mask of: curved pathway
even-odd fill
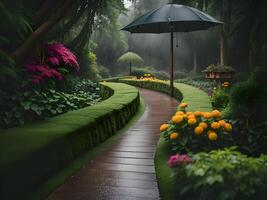
[[[145,89],[140,89],[140,93],[144,100],[146,105],[146,109],[142,117],[116,141],[96,158],[85,165],[78,173],[68,180],[53,193],[48,199],[53,200],[122,200],[160,199],[159,195],[154,166],[154,153],[159,137],[159,127],[162,123],[166,122],[175,111],[178,102],[174,99],[165,94]]]

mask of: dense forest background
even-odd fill
[[[119,56],[128,51],[137,52],[145,61],[144,65],[167,71],[169,55],[169,34],[130,34],[119,29],[149,10],[171,2],[195,7],[226,23],[223,27],[218,27],[205,31],[175,34],[176,39],[175,58],[175,70],[192,71],[200,73],[204,68],[211,64],[219,64],[229,65],[241,72],[250,72],[257,66],[264,66],[267,61],[266,39],[267,27],[266,14],[267,2],[263,0],[174,0],[133,0],[129,1],[117,0],[51,0],[39,1],[26,0],[6,1],[0,1],[1,17],[0,43],[1,67],[1,81],[6,82],[6,75],[16,78],[20,77],[22,66],[32,57],[41,59],[43,44],[54,41],[63,43],[77,55],[81,67],[80,75],[97,80],[104,77],[126,73],[127,69],[118,65],[117,60]]]

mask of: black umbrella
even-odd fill
[[[173,95],[173,32],[187,32],[199,30],[205,30],[211,27],[218,25],[223,24],[223,23],[208,15],[194,8],[187,6],[175,4],[168,4],[158,8],[150,11],[138,18],[128,25],[121,30],[124,30],[133,33],[171,33],[170,42],[171,43],[170,48],[170,94]]]

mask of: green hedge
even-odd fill
[[[120,83],[101,83],[101,92],[104,99],[111,95],[111,97],[101,102],[89,107],[74,111],[36,123],[27,125],[21,127],[4,130],[1,130],[0,137],[0,199],[28,199],[38,188],[62,169],[111,136],[118,130],[124,126],[133,115],[137,112],[140,102],[139,94],[136,88]]]
[[[165,138],[160,138],[157,147],[155,157],[155,162],[156,172],[159,188],[161,199],[166,200],[174,200],[178,198],[175,195],[175,180],[171,177],[172,171],[167,164],[167,162],[171,153],[168,143],[163,139]],[[205,92],[197,88],[181,83],[174,83],[174,97],[179,101],[188,102],[189,104],[188,111],[197,111],[195,110],[204,111],[211,111],[212,107],[208,96]],[[136,80],[125,79],[121,79],[120,82],[126,83],[132,85],[148,89],[150,89],[169,94],[169,86],[168,82],[160,82]]]

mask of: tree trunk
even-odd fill
[[[220,64],[223,65],[225,64],[225,26],[224,24],[221,28],[220,35]],[[224,21],[224,7],[223,0],[220,0],[220,17],[221,21]]]
[[[225,41],[224,30],[224,26],[220,29],[222,29],[220,35],[220,64],[223,65],[225,64]]]
[[[21,61],[23,57],[27,56],[28,54],[38,43],[45,35],[46,33],[50,31],[53,26],[63,17],[67,10],[70,5],[71,0],[67,0],[64,5],[60,8],[53,14],[50,17],[50,18],[37,28],[26,40],[20,47],[13,52],[13,55],[16,61]]]
[[[197,74],[197,51],[195,47],[193,47],[193,73],[196,74]]]

